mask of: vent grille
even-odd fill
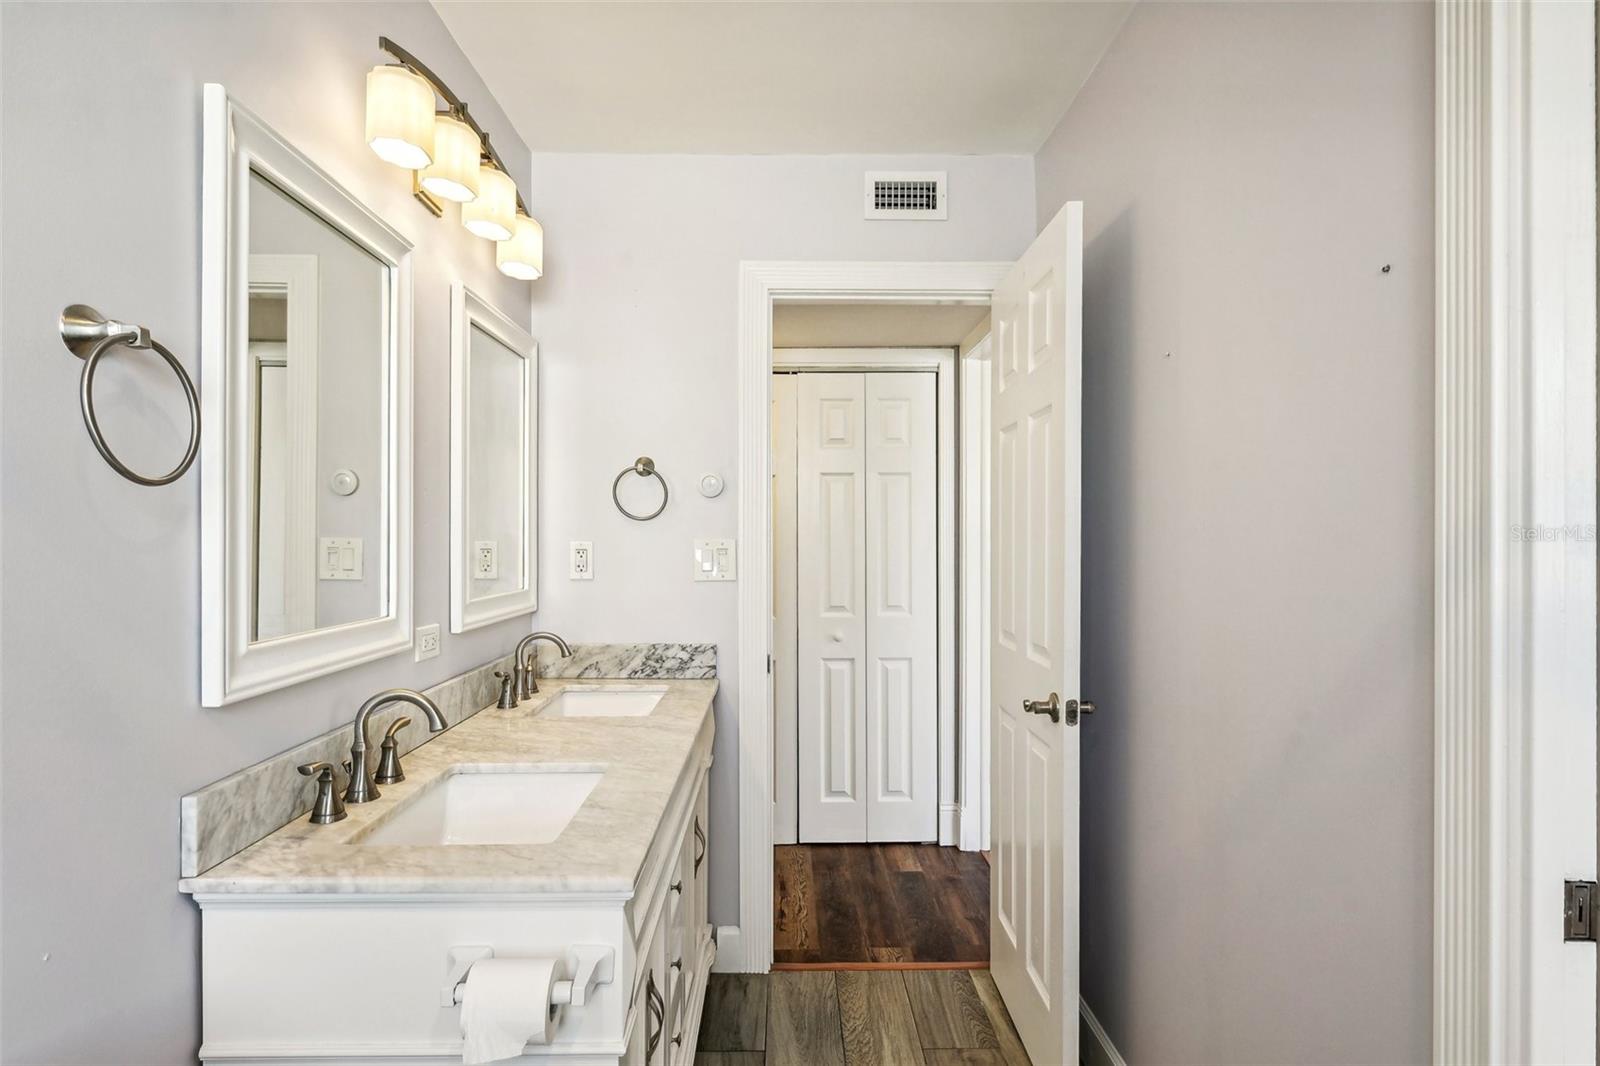
[[[946,172],[869,172],[866,176],[865,199],[865,217],[869,219],[945,219],[947,215]]]
[[[939,188],[937,181],[923,180],[908,181],[879,181],[874,183],[874,208],[878,210],[915,210],[930,211],[937,210],[940,204]]]

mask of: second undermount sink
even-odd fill
[[[549,843],[557,839],[604,775],[588,768],[504,766],[492,765],[454,768],[353,843],[364,845],[505,845]]]
[[[641,717],[651,713],[667,690],[665,686],[568,686],[558,693],[540,713],[550,717]]]

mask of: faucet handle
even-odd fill
[[[392,723],[387,730],[381,745],[381,755],[374,779],[376,784],[393,784],[404,780],[405,775],[401,766],[398,749],[397,733],[411,723],[412,719],[408,716],[401,716]]]
[[[518,704],[518,680],[515,675],[496,670],[493,675],[500,680],[500,693],[496,708],[503,709],[515,708]]]
[[[347,815],[335,784],[335,773],[333,765],[325,761],[320,761],[301,765],[297,768],[299,773],[309,777],[315,775],[317,789],[310,819],[312,824],[330,824],[344,819]]]

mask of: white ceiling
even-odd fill
[[[1126,18],[1132,0],[1097,2],[772,2],[542,2],[433,0],[444,22],[534,152],[1032,154],[1047,137]]]
[[[773,347],[783,348],[892,347],[959,347],[989,315],[989,306],[843,303],[815,303],[779,304],[773,307]]]

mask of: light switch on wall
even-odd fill
[[[694,543],[695,581],[734,581],[736,577],[736,560],[735,541],[731,539],[697,539]]]
[[[363,580],[363,539],[358,537],[324,537],[319,540],[319,579],[324,580]]]

